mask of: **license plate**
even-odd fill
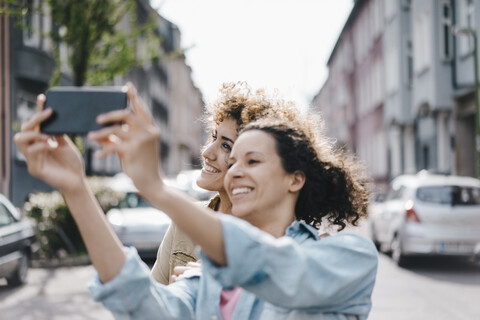
[[[474,245],[472,244],[461,242],[442,242],[437,245],[437,248],[438,252],[443,253],[473,253],[474,251]]]

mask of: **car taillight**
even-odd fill
[[[421,222],[417,214],[414,209],[414,203],[412,200],[408,200],[405,204],[405,213],[406,221],[414,222],[418,223]]]

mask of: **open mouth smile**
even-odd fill
[[[220,171],[215,168],[211,166],[207,163],[205,161],[203,168],[203,170],[209,173],[219,173]]]
[[[233,196],[241,194],[246,194],[250,193],[253,189],[254,188],[244,187],[236,187],[238,188],[233,188],[231,192],[232,196]]]

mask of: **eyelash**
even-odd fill
[[[231,147],[228,143],[222,143],[222,147],[227,151],[230,152],[232,148]],[[212,140],[215,141],[217,140],[218,136],[214,133],[212,133]]]
[[[223,142],[222,147],[228,151],[229,152],[231,151],[231,147],[228,143],[224,143]]]
[[[260,163],[260,161],[255,159],[251,159],[247,161],[247,164],[250,165],[254,165]],[[233,165],[235,163],[231,163],[227,164],[227,169],[230,169]]]

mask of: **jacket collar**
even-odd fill
[[[318,231],[318,230],[302,221],[294,221],[287,229],[285,235],[289,236],[293,238],[298,235],[307,232],[308,235],[316,240],[319,240]]]

